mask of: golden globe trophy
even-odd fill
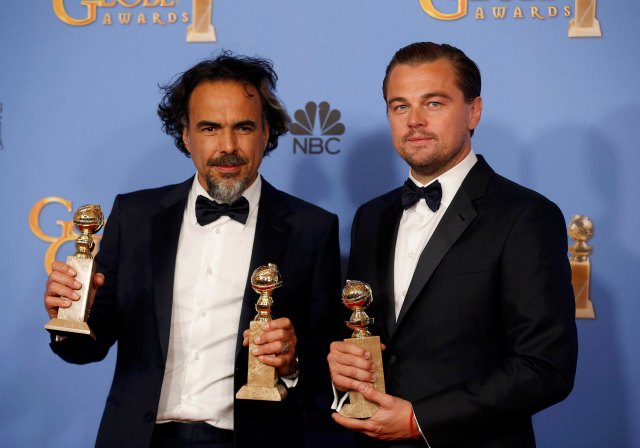
[[[352,343],[369,351],[375,367],[376,380],[374,384],[375,389],[383,393],[385,392],[385,387],[380,340],[379,336],[372,336],[367,327],[374,322],[374,318],[369,318],[364,310],[373,300],[371,288],[366,282],[347,280],[342,292],[342,303],[353,312],[346,326],[354,330],[352,337],[343,341]],[[343,416],[355,418],[369,418],[376,412],[379,406],[363,397],[359,391],[349,391],[349,403],[344,405],[339,412]]]
[[[593,304],[590,298],[590,262],[589,257],[593,248],[586,243],[593,235],[594,230],[592,220],[588,217],[580,215],[575,215],[568,226],[568,234],[574,240],[574,244],[569,247],[569,251],[572,255],[570,261],[572,276],[572,284],[574,291],[576,306],[576,318],[580,318],[595,319],[595,314]]]
[[[52,319],[45,325],[45,329],[55,334],[75,333],[88,335],[95,339],[95,335],[89,327],[87,321],[91,305],[90,300],[92,296],[92,282],[95,271],[95,264],[92,254],[95,244],[93,240],[93,234],[97,233],[104,225],[104,216],[99,205],[84,205],[76,210],[73,219],[74,224],[80,232],[80,236],[75,240],[76,248],[75,255],[67,257],[66,263],[76,271],[76,279],[82,284],[81,289],[76,292],[81,296],[77,301],[71,301],[71,306],[64,308],[59,308],[57,317]]]
[[[277,383],[278,377],[276,369],[261,362],[256,356],[252,354],[255,347],[254,341],[262,332],[264,324],[272,320],[271,313],[271,307],[273,303],[272,296],[273,290],[281,286],[282,282],[280,274],[275,264],[270,264],[256,268],[251,277],[251,284],[253,288],[260,296],[255,306],[258,313],[250,324],[248,374],[248,382],[236,393],[236,398],[243,399],[270,401],[282,401],[287,395],[287,389],[281,384]]]

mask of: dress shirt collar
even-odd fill
[[[459,163],[438,177],[428,184],[421,184],[409,171],[409,178],[419,187],[424,187],[438,180],[440,182],[442,190],[441,207],[447,208],[450,204],[465,178],[471,169],[477,161],[477,157],[472,148],[468,155]]]
[[[213,200],[199,182],[197,174],[194,178],[191,190],[189,195],[187,207],[187,214],[189,221],[195,225],[197,222],[195,210],[196,201],[198,196],[201,195]],[[249,218],[256,213],[261,195],[261,186],[262,182],[260,174],[256,179],[242,194],[249,203]]]

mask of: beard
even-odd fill
[[[207,178],[207,191],[211,198],[220,203],[226,203],[231,204],[240,198],[247,187],[248,181],[248,176],[238,177],[234,174],[224,175],[222,179],[217,179],[210,175]],[[249,162],[236,154],[224,154],[219,157],[208,162],[208,166],[237,166],[245,164]]]

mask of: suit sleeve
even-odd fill
[[[507,431],[510,426],[565,398],[572,390],[577,358],[577,342],[574,299],[571,283],[571,274],[567,256],[567,239],[563,216],[559,209],[549,201],[537,200],[525,205],[512,222],[502,250],[498,268],[499,280],[495,291],[501,311],[500,319],[505,343],[505,357],[499,365],[481,375],[413,403],[420,426],[433,448],[466,446],[483,439],[483,434]],[[466,314],[465,319],[474,318]]]
[[[329,393],[329,372],[326,357],[329,352],[329,344],[338,338],[341,323],[340,317],[341,262],[338,235],[338,219],[334,216],[322,237],[311,286],[310,305],[303,336],[300,340],[307,341],[308,356],[305,363],[300,366],[307,382],[307,388],[313,391],[319,392],[324,396]]]
[[[99,361],[105,358],[110,348],[116,340],[116,289],[118,274],[118,248],[120,237],[120,198],[116,197],[109,217],[105,226],[103,237],[100,243],[99,252],[95,259],[96,265],[96,271],[105,275],[105,283],[97,292],[94,302],[91,308],[88,323],[96,336],[96,340],[86,336],[72,335],[59,342],[52,341],[50,345],[53,351],[64,360],[71,363],[82,364]]]

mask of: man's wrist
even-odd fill
[[[289,380],[294,380],[298,378],[299,374],[299,362],[297,357],[296,356],[295,361],[294,370],[290,373],[286,375],[282,375],[281,378]]]

